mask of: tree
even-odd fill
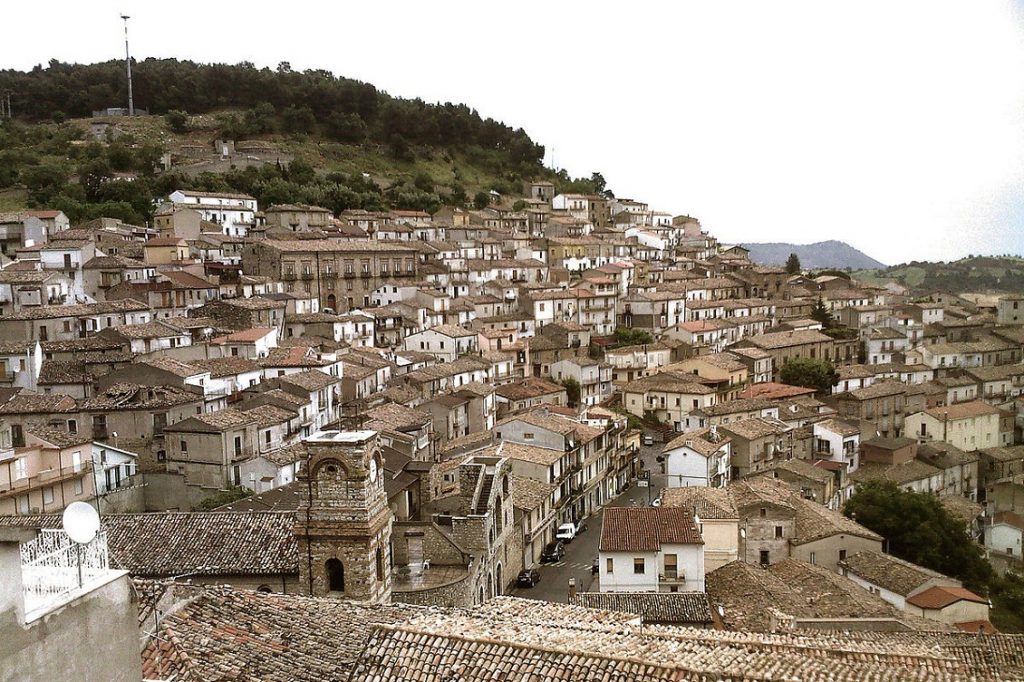
[[[966,534],[963,522],[951,516],[934,495],[904,490],[891,481],[868,481],[860,486],[843,508],[843,514],[887,539],[889,553],[911,562],[961,580],[969,589],[984,592],[993,576],[992,568],[984,558],[983,550]]]
[[[569,407],[576,408],[579,404],[581,396],[581,387],[578,381],[571,377],[565,379],[560,383],[565,388]]]
[[[316,124],[316,119],[314,114],[309,107],[297,107],[291,106],[284,110],[282,117],[284,130],[289,133],[306,134],[313,132]]]
[[[203,499],[195,508],[196,511],[210,511],[219,507],[251,496],[252,492],[239,486],[234,486],[217,492],[211,496]]]
[[[627,327],[617,327],[614,332],[615,346],[628,346],[633,345],[648,344],[653,342],[653,337],[649,332],[639,329],[634,329]]]
[[[808,358],[798,358],[787,361],[780,370],[780,377],[783,383],[810,388],[821,393],[829,392],[832,387],[838,384],[839,376],[832,364],[824,360]]]
[[[363,142],[367,135],[367,127],[360,117],[354,113],[335,112],[329,115],[325,123],[325,130],[328,136],[338,142],[349,144],[357,144]]]
[[[172,110],[167,112],[164,116],[166,122],[171,131],[179,134],[188,132],[188,120],[185,113],[177,110]]]
[[[791,253],[788,258],[785,266],[787,274],[792,275],[799,274],[801,271],[801,264],[799,258],[796,253]]]
[[[482,191],[479,191],[474,195],[473,204],[477,210],[481,210],[488,207],[490,202],[490,199],[488,194]]]
[[[825,306],[821,297],[819,296],[811,314],[812,319],[818,322],[826,329],[830,328],[834,322],[831,315]]]

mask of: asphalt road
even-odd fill
[[[589,529],[564,546],[567,550],[561,562],[553,564],[541,564],[537,566],[541,577],[540,582],[532,588],[513,588],[509,593],[518,597],[565,603],[568,597],[568,582],[571,577],[576,577],[578,591],[594,591],[598,590],[597,577],[591,574],[592,561],[597,558],[603,513],[599,512],[585,519]],[[649,488],[639,487],[635,482],[621,495],[607,506],[646,506],[650,500],[659,496],[663,478],[658,475],[660,467],[655,458],[661,452],[662,444],[657,442],[655,446],[641,447],[641,456],[645,467],[653,473],[653,486]]]

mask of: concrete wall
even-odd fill
[[[925,610],[908,603],[906,607],[907,612],[916,615],[948,624],[959,623],[989,619],[989,609],[987,604],[960,600],[940,610]]]
[[[706,574],[738,558],[738,547],[739,543],[738,520],[708,520],[702,519],[700,523],[702,536],[705,542],[704,549],[704,568]]]
[[[838,572],[838,563],[840,559],[840,552],[845,550],[847,556],[863,551],[882,552],[881,541],[869,539],[854,535],[840,534],[792,547],[792,558],[816,564],[829,570]],[[814,553],[814,562],[811,561],[811,553]]]
[[[191,511],[193,507],[200,500],[192,498],[192,493],[198,489],[187,487],[184,475],[173,473],[156,472],[148,473],[143,474],[143,479],[145,484],[143,489],[144,511]]]
[[[20,620],[15,610],[5,609],[0,615],[0,682],[74,680],[78,682],[138,682],[142,677],[136,604],[132,601],[127,574],[122,574],[111,582],[93,590],[27,625]],[[4,583],[21,584],[5,572]]]
[[[614,552],[601,552],[599,556],[599,567],[600,591],[605,592],[658,592],[658,575],[660,558],[656,552],[642,553]],[[641,574],[634,572],[634,561],[638,558],[643,558],[645,562],[645,571]],[[608,559],[613,560],[613,571],[608,573]]]

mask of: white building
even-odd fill
[[[454,362],[461,354],[477,351],[478,336],[476,332],[453,325],[444,324],[408,335],[404,340],[404,349],[412,351],[419,351],[432,354],[441,362]]]
[[[270,350],[278,346],[278,329],[274,327],[258,327],[215,338],[210,341],[211,345],[223,346],[223,356],[238,357],[253,359],[264,358],[269,354]]]
[[[691,509],[687,507],[658,508],[608,507],[604,513],[599,550],[599,570],[600,592],[665,592],[704,591],[704,543]]]
[[[243,237],[247,235],[249,228],[253,225],[255,214],[258,209],[257,201],[254,197],[244,194],[199,192],[186,190],[177,190],[169,195],[168,200],[176,204],[184,204],[194,207],[201,214],[203,219],[221,225],[224,235]]]
[[[696,486],[717,487],[725,487],[728,483],[731,464],[731,439],[718,432],[717,427],[711,426],[710,428],[681,435],[669,442],[664,448],[666,483],[667,488]]]
[[[848,474],[855,472],[859,468],[860,432],[859,427],[837,419],[827,419],[813,424],[814,444],[814,456],[819,459],[826,459],[841,464],[846,465]]]
[[[1024,517],[1013,511],[1001,511],[994,514],[991,524],[986,525],[984,531],[984,543],[986,547],[996,553],[1019,560],[1024,556],[1024,546],[1022,542],[1024,538]]]

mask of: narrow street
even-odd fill
[[[565,545],[566,552],[561,562],[553,564],[537,564],[542,579],[532,588],[512,588],[508,593],[514,596],[563,603],[567,601],[569,578],[576,577],[578,592],[597,590],[596,576],[592,575],[592,561],[597,558],[603,513],[599,512],[585,519],[588,529],[571,542]],[[608,504],[613,507],[632,506],[645,506],[660,494],[661,477],[657,475],[661,468],[655,458],[660,454],[663,444],[656,442],[654,446],[641,446],[641,456],[645,469],[653,472],[654,488],[639,487],[635,482],[621,495]]]

